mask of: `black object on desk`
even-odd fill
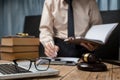
[[[81,59],[83,60],[83,62],[79,62],[77,65],[77,68],[80,70],[87,71],[98,72],[103,71],[107,71],[107,66],[103,63],[102,63],[100,59],[97,58],[94,54],[90,53],[87,53],[83,55]]]

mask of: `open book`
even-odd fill
[[[110,24],[106,24],[94,25],[89,29],[84,37],[79,37],[81,36],[78,37],[65,39],[64,41],[71,43],[80,44],[80,42],[87,42],[100,45],[101,44],[105,44],[111,34],[116,27],[117,27],[118,23],[108,23]]]

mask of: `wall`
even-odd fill
[[[97,1],[99,6],[101,10],[115,10],[120,9],[120,0],[95,0]]]
[[[2,36],[9,35],[13,35],[19,32],[22,32],[23,31],[24,21],[25,16],[32,15],[40,15],[42,13],[42,9],[44,1],[45,0],[0,0],[0,39]]]
[[[19,32],[22,32],[23,31],[24,21],[25,16],[30,15],[38,15],[42,13],[42,11],[44,0],[0,0],[0,39],[2,36],[9,35],[13,35]],[[96,0],[98,3],[100,10],[115,10],[120,9],[120,0]]]
[[[3,3],[2,5],[3,0],[0,0],[0,35],[4,32],[2,32],[3,20]]]

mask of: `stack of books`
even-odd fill
[[[1,54],[1,59],[4,60],[11,60],[25,58],[29,59],[38,58],[39,56],[39,39],[38,38],[30,37],[3,37],[1,40],[0,53],[1,51],[0,56]]]

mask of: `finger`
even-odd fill
[[[58,46],[55,45],[51,42],[50,42],[46,44],[45,49],[45,54],[48,56],[52,57],[56,57],[57,55],[58,50],[59,50]]]
[[[87,45],[89,49],[87,50],[93,51],[95,49],[94,46],[89,43],[87,43]]]
[[[85,43],[81,43],[81,46],[83,46],[88,49],[88,47]]]
[[[53,57],[55,55],[54,52],[54,48],[52,48],[50,44],[47,44],[45,47],[45,54],[48,56]]]
[[[93,50],[95,47],[96,46],[91,45],[93,44],[87,43],[88,47]]]
[[[98,45],[88,43],[88,45],[91,49],[92,51],[98,48]]]
[[[46,51],[45,53],[46,55],[47,56],[52,58],[57,57],[53,54],[50,54],[50,53]]]
[[[45,48],[45,52],[46,56],[51,57],[52,55],[49,50]]]
[[[59,51],[59,47],[55,45],[55,51],[58,52]]]
[[[57,57],[57,53],[59,49],[58,46],[54,45],[53,42],[50,42],[50,46],[53,48],[54,52],[54,57]]]
[[[51,52],[49,53],[54,53],[54,48],[49,42],[48,45],[45,47]]]
[[[94,50],[91,48],[93,47],[91,47],[86,43],[81,43],[81,45],[88,49],[90,51]]]
[[[47,43],[49,44],[47,45],[49,49],[53,50],[54,48],[54,47],[51,43]]]

